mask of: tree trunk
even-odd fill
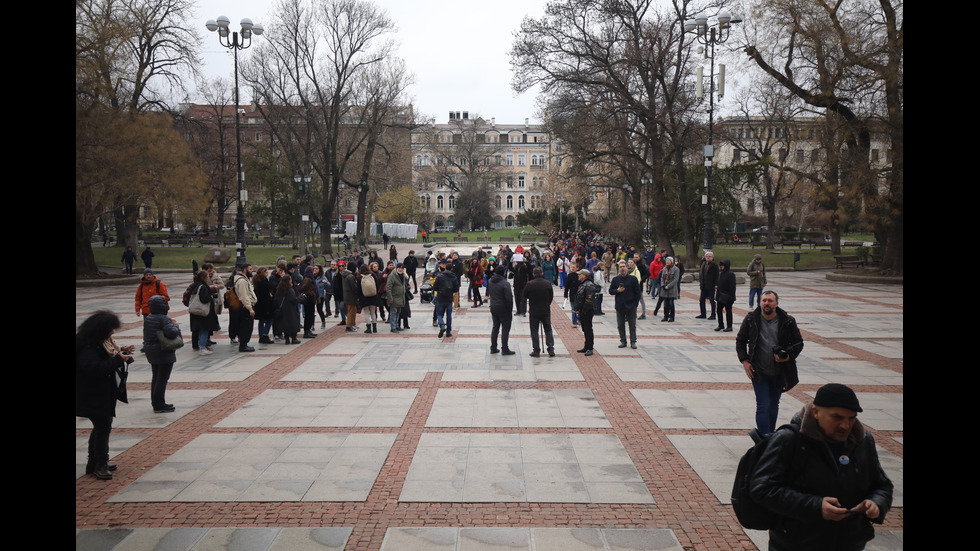
[[[92,274],[98,271],[91,244],[92,231],[90,226],[83,223],[77,206],[75,220],[76,224],[75,241],[76,271],[76,276],[84,274]]]

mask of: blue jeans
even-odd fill
[[[437,301],[435,309],[439,327],[440,326],[451,332],[452,327],[452,318],[453,302],[451,301]]]
[[[716,316],[716,304],[714,297],[715,289],[704,289],[701,290],[699,302],[701,316],[706,316],[706,311],[705,300],[709,301],[711,306],[710,313],[711,318]]]
[[[344,301],[337,301],[336,306],[340,314],[342,322],[346,325],[347,316],[347,312]]]
[[[752,383],[756,398],[756,422],[759,433],[763,435],[771,433],[775,431],[778,416],[779,402],[783,386],[782,377],[778,375],[765,375],[757,373]]]
[[[759,300],[761,299],[761,295],[763,290],[762,288],[750,288],[748,297],[749,303],[749,307],[752,308],[754,304],[759,304]],[[755,300],[752,299],[755,298]]]
[[[400,316],[401,307],[397,307],[391,306],[389,309],[388,320],[390,325],[390,329],[393,331],[397,330]]]

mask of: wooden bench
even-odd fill
[[[841,269],[845,268],[849,266],[860,267],[864,267],[864,261],[859,257],[855,255],[835,255],[836,267]]]
[[[804,241],[800,240],[785,240],[783,241],[782,242],[782,246],[785,247],[793,247],[797,248],[802,247]]]

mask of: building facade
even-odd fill
[[[487,207],[492,213],[492,228],[505,228],[517,225],[517,216],[529,209],[547,209],[550,203],[548,199],[552,156],[552,140],[543,125],[519,124],[497,124],[495,119],[471,118],[468,112],[449,112],[448,122],[417,128],[411,134],[412,180],[427,220],[429,229],[455,226],[456,199],[464,187],[480,181],[489,186],[490,198]]]

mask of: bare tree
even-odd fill
[[[515,90],[524,91],[537,84],[542,87],[552,130],[582,159],[584,166],[613,167],[617,183],[598,181],[600,186],[626,185],[625,192],[633,205],[630,216],[639,215],[642,209],[641,199],[646,191],[653,216],[653,232],[658,242],[672,253],[668,216],[679,216],[689,251],[696,250],[696,234],[690,205],[682,200],[668,209],[668,197],[685,197],[688,193],[668,194],[667,185],[686,186],[683,160],[693,144],[691,137],[696,121],[691,95],[683,82],[688,72],[689,54],[680,22],[687,16],[688,0],[674,0],[668,9],[658,9],[653,0],[566,0],[549,3],[544,18],[524,20],[511,51]]]
[[[904,114],[903,71],[904,17],[903,2],[888,0],[781,0],[749,3],[757,26],[748,33],[743,51],[776,84],[814,108],[822,111],[839,122],[844,138],[839,152],[841,184],[845,193],[856,194],[864,204],[864,213],[883,249],[882,268],[899,273],[903,272],[904,160]],[[887,163],[879,163],[872,159],[872,139],[877,126],[883,127],[890,143]]]
[[[365,181],[364,156],[357,154],[359,148],[368,144],[370,134],[379,132],[377,128],[369,129],[365,124],[375,110],[357,103],[362,99],[356,95],[360,74],[389,57],[393,46],[386,36],[394,30],[393,22],[387,14],[372,3],[355,0],[280,0],[265,40],[246,67],[245,77],[253,86],[263,114],[291,170],[310,167],[320,183],[319,219],[328,221],[339,199],[341,183],[356,186]],[[321,235],[321,248],[331,251],[330,235],[324,231]]]

